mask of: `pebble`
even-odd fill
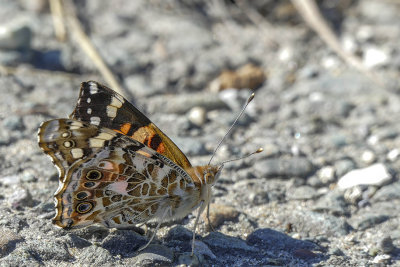
[[[317,190],[310,186],[304,185],[305,186],[301,186],[295,187],[290,190],[288,190],[287,199],[290,200],[305,200],[317,198],[318,194]]]
[[[90,246],[79,249],[80,254],[76,256],[76,260],[75,265],[80,266],[78,265],[85,266],[105,266],[109,265],[112,261],[114,265],[116,260],[113,256],[112,256],[108,249],[95,245]]]
[[[206,110],[202,107],[193,107],[188,113],[188,117],[189,121],[195,125],[200,127],[201,126],[205,123],[207,119],[207,115]]]
[[[385,237],[379,241],[379,247],[382,252],[386,254],[389,254],[393,252],[396,248],[393,243],[393,241],[391,237],[389,236],[387,236]]]
[[[368,150],[366,151],[364,151],[361,156],[361,159],[364,163],[369,164],[373,164],[371,163],[375,162],[376,158],[375,154],[372,151]]]
[[[383,51],[383,50],[376,47],[369,47],[364,50],[363,58],[363,62],[366,67],[371,68],[388,65],[387,64],[390,59],[387,52]]]
[[[3,257],[11,252],[11,251],[15,249],[17,243],[22,241],[22,238],[17,234],[13,231],[10,230],[6,228],[0,228],[0,256]]]
[[[320,180],[323,184],[328,184],[333,182],[335,178],[335,168],[332,166],[326,166],[322,168],[317,172],[317,175]]]
[[[388,152],[387,157],[388,160],[392,161],[392,162],[397,160],[398,159],[400,154],[400,150],[396,148]]]
[[[355,186],[348,189],[344,192],[344,198],[348,203],[355,204],[359,202],[362,198],[363,194],[363,192],[360,186]]]
[[[348,159],[343,159],[336,162],[335,161],[334,167],[336,171],[336,176],[341,177],[339,176],[343,176],[346,173],[354,169],[355,168],[355,164],[352,160]]]
[[[259,176],[264,177],[274,177],[274,176],[286,178],[296,177],[305,178],[314,170],[314,166],[312,164],[307,158],[303,157],[294,157],[296,158],[282,159],[283,158],[275,159],[270,159],[260,160],[255,163],[254,167]]]
[[[392,179],[392,178],[385,165],[377,163],[373,165],[366,168],[354,170],[349,172],[340,178],[338,182],[338,187],[341,189],[346,189],[358,185],[375,185],[380,186],[386,183]]]
[[[400,182],[398,182],[388,185],[382,187],[373,195],[372,200],[377,201],[382,201],[380,202],[387,201],[392,201],[396,199],[400,199]]]
[[[34,205],[33,201],[32,196],[28,190],[29,189],[19,188],[15,188],[13,194],[8,198],[8,202],[12,209],[19,209],[25,207],[31,207]]]
[[[333,215],[340,216],[342,216],[348,214],[349,210],[348,209],[347,204],[342,193],[336,190],[329,192],[321,197],[315,204],[312,208],[313,211],[323,212],[327,212]]]
[[[223,234],[219,232],[211,232],[205,237],[204,237],[202,241],[210,247],[212,251],[224,252],[228,253],[232,251],[237,251],[256,252],[259,250],[258,249],[254,247],[250,246],[243,240],[239,238],[228,236]]]
[[[210,209],[209,216],[210,222],[213,227],[216,228],[220,226],[226,221],[233,221],[237,219],[240,213],[235,209],[231,207],[224,205],[214,203],[210,205]],[[204,221],[208,222],[206,217],[206,213],[205,211],[202,215]]]
[[[21,22],[14,21],[6,25],[0,25],[0,49],[12,50],[25,49],[29,49],[30,47],[32,36],[32,31],[29,26]]]
[[[290,251],[294,251],[300,249],[315,249],[316,245],[308,241],[306,241],[295,239],[283,233],[270,229],[266,228],[264,229],[259,229],[250,234],[247,239],[248,244],[273,251],[281,250]]]
[[[388,220],[389,218],[389,216],[382,214],[376,214],[364,213],[359,219],[358,217],[355,223],[355,228],[361,231],[363,231],[369,228],[371,228],[378,224],[382,223]]]
[[[3,126],[8,129],[13,131],[18,130],[22,130],[25,128],[23,122],[22,118],[21,116],[11,115],[9,116],[7,116],[3,121]]]
[[[167,247],[160,245],[154,244],[150,244],[147,248],[140,252],[140,254],[132,259],[134,263],[134,265],[141,266],[167,266],[171,264],[173,260],[174,256],[174,255],[171,249]]]
[[[125,256],[130,256],[136,252],[136,250],[147,243],[147,238],[133,231],[127,230],[117,230],[108,235],[102,242],[101,246],[109,251],[113,255],[119,254]]]

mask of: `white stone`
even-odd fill
[[[363,59],[364,65],[368,68],[372,68],[377,66],[381,66],[387,64],[389,61],[389,55],[384,51],[374,47],[370,47],[372,48],[368,48],[364,51],[364,55]]]
[[[376,157],[374,153],[372,151],[368,150],[366,151],[364,151],[361,156],[362,161],[369,164],[373,163],[376,159]]]
[[[206,111],[204,108],[200,107],[194,107],[189,111],[188,118],[194,125],[201,126],[206,122],[207,116]]]
[[[334,167],[330,166],[327,166],[320,169],[317,174],[319,179],[324,183],[329,183],[334,181],[335,174],[335,170]]]
[[[398,158],[400,154],[400,150],[396,148],[394,149],[393,149],[387,154],[387,158],[391,161],[393,162],[394,161]]]
[[[383,185],[392,178],[386,167],[382,163],[378,163],[373,165],[366,168],[361,169],[353,170],[349,172],[339,179],[338,184],[339,189],[345,189],[350,188],[357,185]]]

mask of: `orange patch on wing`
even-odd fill
[[[123,123],[125,124],[121,125],[120,129],[121,133],[125,134],[126,135],[129,131],[132,125],[130,124],[132,123]]]
[[[160,143],[158,149],[157,147],[157,152],[161,154],[163,154],[165,151],[165,147],[163,143]]]

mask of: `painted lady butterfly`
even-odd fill
[[[155,125],[144,115],[120,95],[112,90],[94,81],[82,82],[79,98],[75,109],[68,119],[54,119],[41,124],[38,135],[39,145],[44,152],[49,155],[59,171],[59,186],[55,194],[56,215],[53,219],[53,223],[60,227],[69,229],[87,226],[94,223],[99,223],[109,228],[123,228],[150,221],[158,221],[159,223],[152,237],[145,247],[151,242],[159,226],[163,222],[184,217],[199,206],[199,210],[193,233],[192,254],[194,249],[194,236],[199,217],[211,200],[211,188],[217,179],[223,165],[192,166],[181,150]]]

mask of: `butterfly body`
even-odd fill
[[[168,221],[184,217],[198,207],[202,211],[211,199],[211,188],[218,177],[222,166],[192,166],[187,158],[172,141],[145,116],[121,96],[110,89],[95,82],[91,81],[82,84],[79,98],[75,109],[69,118],[52,120],[42,123],[38,132],[39,146],[52,160],[59,171],[59,186],[55,194],[56,216],[52,219],[55,225],[67,229],[87,226],[94,223],[98,223],[110,228],[128,228],[134,225],[151,221]]]

